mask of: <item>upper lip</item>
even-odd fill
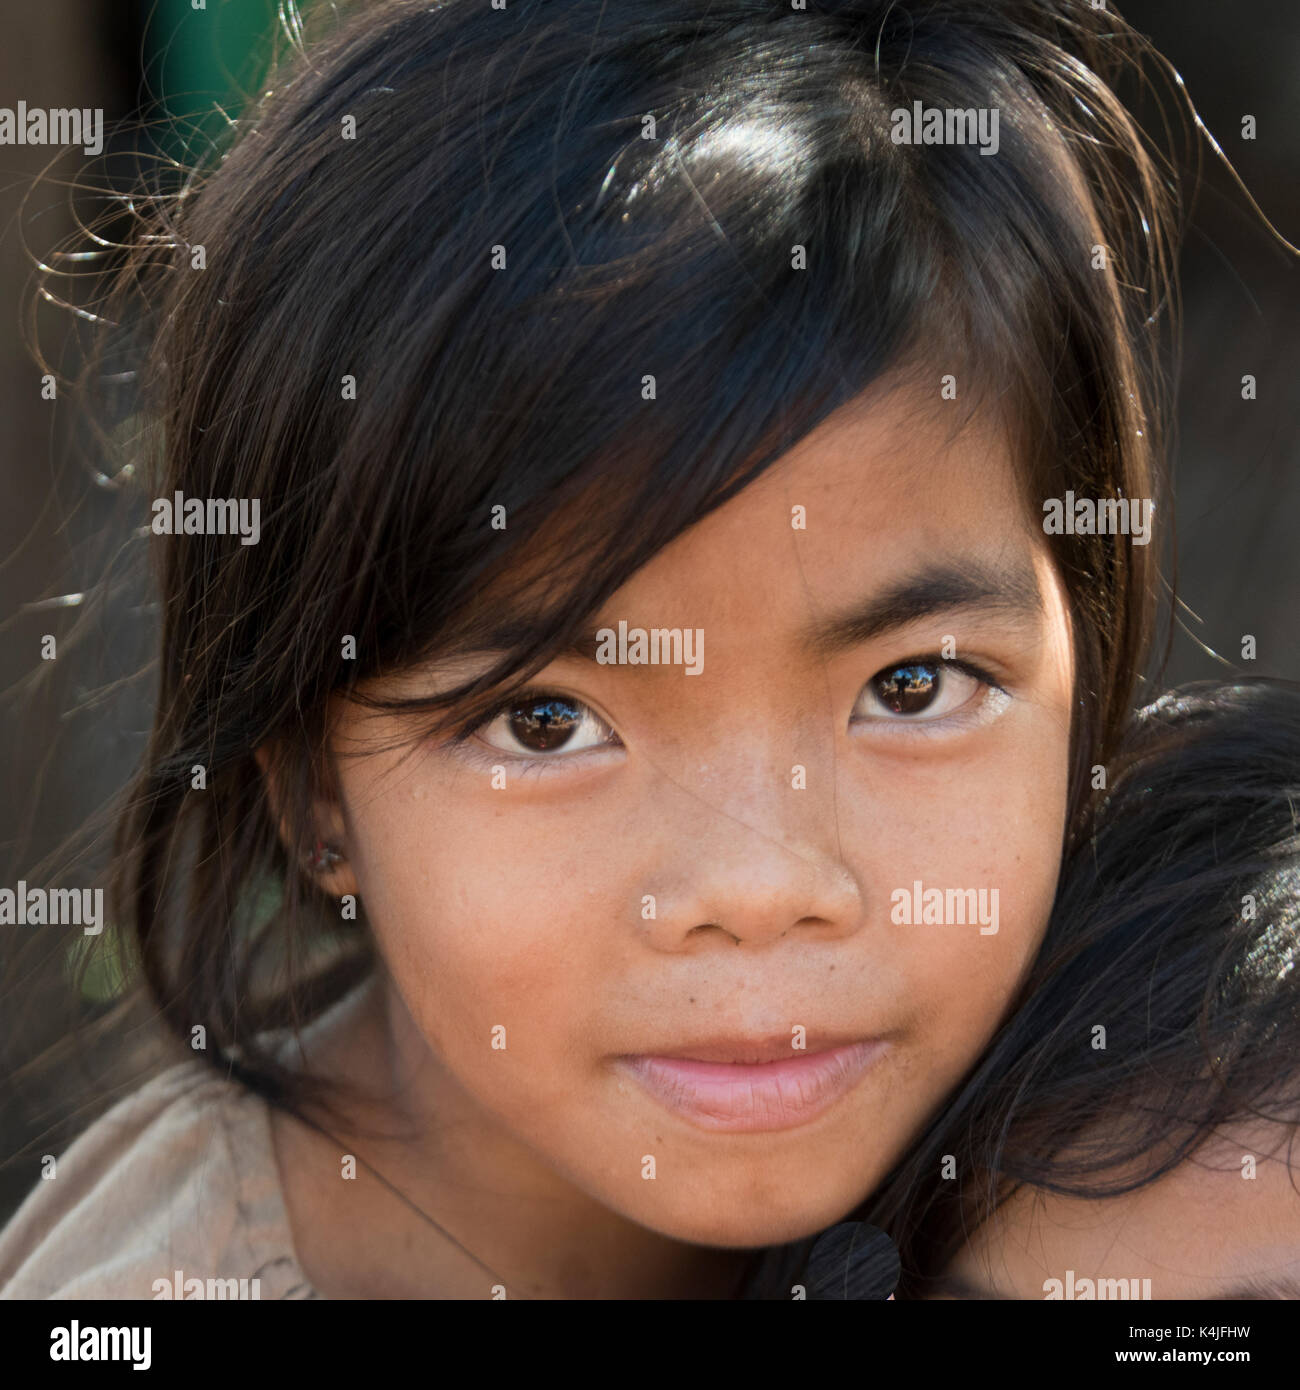
[[[741,1065],[774,1062],[827,1051],[868,1041],[868,1036],[861,1034],[827,1034],[808,1028],[806,1032],[806,1046],[800,1050],[793,1047],[794,1037],[791,1033],[764,1038],[718,1037],[691,1043],[648,1048],[630,1056],[649,1056]]]

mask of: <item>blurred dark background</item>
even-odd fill
[[[1202,175],[1181,260],[1184,326],[1174,461],[1181,615],[1165,683],[1226,674],[1230,668],[1300,680],[1300,444],[1297,409],[1300,357],[1296,331],[1296,269],[1204,140]],[[38,664],[41,636],[66,632],[78,606],[32,607],[49,596],[76,592],[95,578],[83,555],[116,517],[109,490],[94,487],[87,461],[67,463],[87,443],[66,402],[43,401],[31,340],[57,365],[76,337],[60,345],[58,306],[38,324],[27,317],[32,262],[104,207],[67,187],[80,161],[60,161],[58,177],[27,194],[54,150],[0,145],[0,621],[0,690],[9,691]],[[179,157],[240,110],[241,93],[258,90],[276,26],[277,0],[150,0],[0,0],[0,107],[103,107],[106,129],[129,122],[109,143],[103,165],[129,179],[142,161]],[[1293,0],[1130,0],[1118,8],[1180,71],[1195,106],[1266,217],[1290,241],[1300,243],[1300,124],[1295,97],[1300,58],[1300,9]],[[0,884],[13,886],[120,788],[148,725],[148,682],[128,697],[93,706],[70,724],[54,702],[0,720],[0,762],[8,794],[0,805]],[[66,1033],[67,947],[60,945],[22,985],[22,1023],[10,993],[0,1003],[0,1223],[37,1178],[34,1160],[6,1161],[34,1140],[54,1152],[97,1106],[96,1082],[120,1070],[121,1052],[60,1057],[37,1088],[53,1098],[65,1087],[87,1097],[84,1113],[53,1118],[15,1079],[37,1054]],[[134,669],[142,655],[131,634],[106,627],[99,638],[94,678],[70,687],[74,700]],[[113,996],[114,982],[100,972],[76,1007],[95,1013]],[[143,115],[172,122],[145,133],[131,126]],[[1256,377],[1257,400],[1242,400],[1241,377]],[[1244,635],[1256,638],[1255,660],[1241,660]],[[1242,138],[1246,115],[1255,117],[1255,139]]]

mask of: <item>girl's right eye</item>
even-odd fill
[[[497,751],[521,757],[530,757],[574,753],[605,745],[615,746],[620,742],[613,730],[586,705],[569,697],[547,692],[540,692],[514,697],[496,713],[469,733]]]

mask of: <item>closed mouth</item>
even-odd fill
[[[793,1128],[811,1121],[849,1093],[887,1049],[887,1041],[866,1038],[816,1051],[792,1049],[788,1039],[782,1041],[782,1058],[753,1060],[755,1053],[772,1050],[765,1045],[722,1044],[687,1049],[690,1053],[711,1052],[712,1056],[653,1054],[628,1055],[616,1059],[621,1069],[669,1109],[697,1127],[717,1131],[774,1131]]]

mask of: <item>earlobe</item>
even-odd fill
[[[346,855],[334,846],[317,839],[310,850],[305,853],[302,859],[304,870],[315,882],[322,891],[333,897],[358,896],[355,877],[347,863]]]
[[[318,839],[306,857],[306,866],[309,872],[316,874],[327,872],[333,869],[335,865],[343,861],[345,857],[342,853]]]
[[[297,862],[305,873],[323,893],[333,897],[356,896],[358,892],[355,876],[347,863],[346,836],[341,807],[334,796],[320,795],[314,799],[310,807],[311,844],[303,850],[287,814],[287,802],[282,782],[283,766],[273,745],[265,744],[254,750],[254,757],[261,774],[269,808],[277,826],[278,835],[288,857]]]

